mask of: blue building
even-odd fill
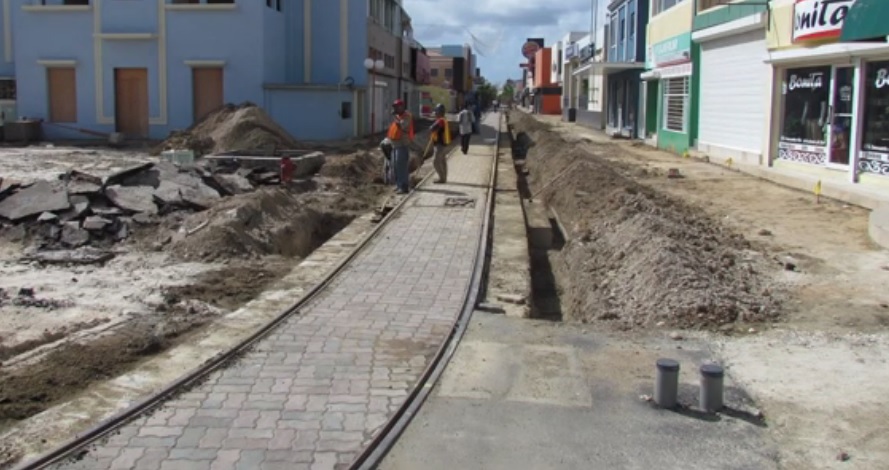
[[[646,27],[648,20],[648,0],[617,0],[609,4],[605,32],[605,61],[600,64],[606,77],[606,89],[605,106],[606,110],[605,123],[606,133],[634,138],[644,137],[644,100],[640,100],[641,80],[640,76],[645,67]]]
[[[379,77],[393,76],[396,88],[402,88],[402,78],[410,75],[409,52],[405,60],[401,39],[410,24],[398,0],[5,0],[3,15],[4,60],[0,65],[0,79],[16,78],[15,112],[21,117],[45,119],[44,134],[48,139],[90,138],[82,129],[104,133],[119,132],[134,138],[165,138],[171,130],[186,128],[222,104],[249,101],[260,105],[297,139],[328,140],[360,135],[367,131],[370,74],[364,63],[372,51],[385,66],[372,72]],[[391,47],[372,48],[371,26],[392,35]]]

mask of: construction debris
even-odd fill
[[[189,129],[174,132],[152,152],[159,156],[163,151],[186,149],[193,151],[196,156],[244,150],[263,149],[273,153],[275,149],[293,149],[297,147],[297,141],[275,122],[259,107],[252,103],[246,102],[239,105],[229,104],[212,113]]]
[[[170,162],[139,163],[102,178],[79,171],[70,171],[53,180],[42,180],[29,184],[6,179],[0,182],[0,228],[7,226],[5,231],[7,238],[19,240],[30,238],[43,250],[76,249],[99,242],[114,243],[130,238],[133,227],[155,225],[170,213],[203,211],[211,208],[224,197],[253,192],[259,185],[279,184],[279,158],[267,158],[263,164],[250,163],[242,159],[226,160],[225,164],[203,161],[196,165],[178,166]],[[314,152],[298,158],[296,167],[300,176],[310,177],[324,166],[325,156],[320,152]],[[106,255],[84,257],[79,251],[73,255],[63,251],[35,259],[43,262],[62,263],[101,262]]]

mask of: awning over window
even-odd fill
[[[840,40],[845,42],[871,40],[884,40],[889,34],[889,0],[857,0],[850,8],[844,20]]]

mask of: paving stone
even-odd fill
[[[346,468],[402,404],[433,355],[448,336],[464,302],[484,213],[486,190],[493,155],[484,156],[477,144],[469,155],[456,154],[450,161],[450,184],[436,185],[436,192],[420,190],[412,195],[413,199],[352,262],[325,291],[230,366],[214,373],[192,390],[166,403],[164,408],[145,419],[134,421],[82,460],[92,469],[129,468],[161,469],[177,468],[225,470],[240,469],[325,469]],[[129,210],[151,212],[157,208],[133,187],[114,187],[117,203]],[[476,201],[474,206],[446,207],[441,190]]]

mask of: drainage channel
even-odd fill
[[[529,135],[523,132],[516,134],[510,125],[507,132],[511,140],[514,166],[517,174],[517,186],[525,221],[530,262],[531,292],[530,299],[530,314],[531,318],[555,321],[562,321],[562,312],[561,301],[552,263],[552,256],[564,247],[566,240],[558,215],[543,200],[535,198],[528,181],[529,171],[525,164],[529,148],[534,144]]]

